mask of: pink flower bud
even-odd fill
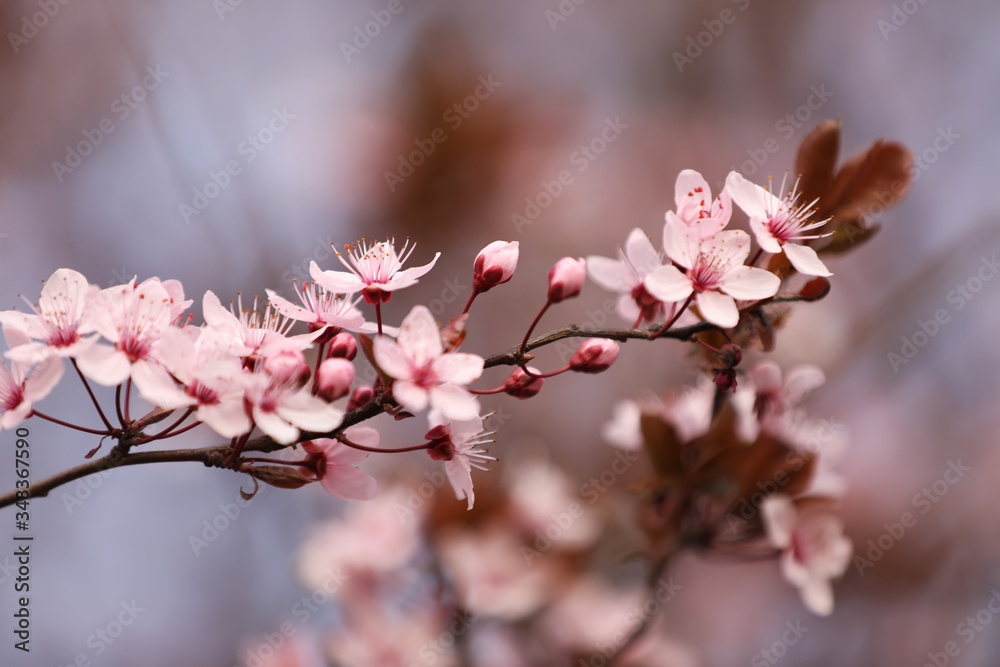
[[[369,386],[359,386],[352,393],[346,409],[349,412],[362,406],[365,405],[374,398],[374,390]]]
[[[310,374],[310,369],[301,350],[291,347],[278,350],[266,356],[264,363],[264,370],[273,378],[280,383],[301,385],[308,381]]]
[[[322,399],[328,402],[334,401],[348,394],[355,375],[355,370],[351,362],[343,358],[329,358],[321,363],[316,377],[317,389],[317,395]]]
[[[619,345],[614,341],[606,339],[590,338],[585,340],[570,360],[571,370],[586,373],[599,373],[608,369],[618,357],[619,351]]]
[[[342,358],[353,361],[357,354],[358,348],[356,340],[353,335],[346,333],[339,333],[330,340],[327,357],[330,358]]]
[[[562,301],[579,295],[586,276],[586,262],[583,258],[575,259],[567,256],[557,261],[549,273],[548,301],[552,303],[558,303]]]
[[[485,247],[478,255],[474,264],[474,279],[473,290],[477,293],[483,293],[496,286],[510,280],[516,268],[518,257],[518,242],[495,241]]]
[[[517,368],[503,383],[503,388],[506,393],[517,398],[524,399],[530,398],[538,394],[541,389],[544,382],[543,378],[534,378],[530,376],[521,368]],[[542,374],[538,370],[529,366],[528,369],[533,373],[537,375]]]

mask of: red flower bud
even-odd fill
[[[571,370],[586,373],[599,373],[608,369],[618,357],[619,351],[619,345],[614,341],[606,339],[587,338],[570,360]]]
[[[342,358],[327,358],[319,367],[316,379],[318,396],[325,401],[332,402],[348,394],[355,375],[355,370],[351,362]]]
[[[586,276],[586,262],[583,258],[577,259],[565,257],[557,261],[549,273],[548,300],[552,303],[558,303],[562,301],[579,295]]]
[[[349,412],[362,406],[365,405],[374,398],[374,390],[368,386],[360,386],[355,389],[351,395],[346,410]]]
[[[530,398],[538,394],[542,387],[544,382],[543,378],[536,378],[529,376],[522,368],[518,368],[503,382],[503,388],[506,393],[517,398],[524,399]],[[529,366],[528,369],[533,373],[537,375],[542,374],[538,370]]]
[[[496,286],[510,280],[515,270],[518,259],[518,242],[495,241],[486,246],[478,255],[474,264],[474,279],[473,290],[477,293],[483,293]]]
[[[343,331],[332,338],[329,345],[327,358],[343,358],[352,361],[356,357],[358,349],[358,345],[354,336]]]

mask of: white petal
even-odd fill
[[[154,406],[166,409],[171,409],[192,404],[192,400],[176,383],[165,368],[155,363],[143,360],[139,360],[131,366],[131,377],[142,398]]]
[[[324,271],[319,268],[315,261],[310,262],[310,275],[319,285],[328,291],[338,294],[353,294],[363,289],[367,286],[359,277],[352,273],[339,271]]]
[[[739,266],[726,274],[720,283],[720,289],[726,293],[738,299],[747,300],[761,299],[770,297],[777,293],[781,283],[779,278],[766,270],[745,266]]]
[[[33,404],[46,397],[60,380],[65,370],[61,358],[51,357],[36,366],[26,380],[24,387],[24,400]]]
[[[412,375],[412,365],[406,354],[399,344],[385,337],[380,336],[374,339],[373,346],[373,355],[376,362],[383,371],[391,377],[403,380],[409,379]]]
[[[727,176],[726,187],[735,203],[751,218],[766,219],[768,210],[775,210],[780,201],[765,189],[747,180],[737,172],[733,171]]]
[[[761,514],[770,543],[776,548],[785,549],[791,544],[792,534],[796,523],[797,515],[793,502],[787,495],[774,495],[765,499],[761,506]]]
[[[808,394],[825,383],[825,376],[822,370],[817,366],[809,364],[802,364],[791,369],[786,380],[783,392],[788,403],[797,404]]]
[[[250,428],[250,421],[245,411],[242,400],[238,402],[225,402],[214,405],[199,406],[195,416],[224,438],[232,438],[245,434]]]
[[[782,247],[786,256],[796,270],[801,273],[806,275],[823,276],[829,276],[833,275],[819,258],[815,250],[810,247],[791,243],[786,243]]]
[[[128,378],[130,370],[130,364],[126,354],[118,351],[113,347],[102,345],[94,345],[76,359],[80,370],[86,377],[104,386],[115,386],[123,382]]]
[[[315,314],[285,299],[270,289],[266,289],[268,301],[274,308],[278,312],[288,317],[299,321],[312,322],[317,319]]]
[[[291,444],[299,434],[299,430],[284,420],[273,412],[264,411],[254,406],[253,413],[254,422],[260,430],[280,444]]]
[[[723,328],[730,328],[736,326],[739,320],[739,314],[734,301],[732,297],[713,291],[707,291],[698,294],[696,298],[698,306],[705,320]]]
[[[625,263],[606,257],[593,255],[586,258],[588,276],[602,288],[615,292],[629,292],[636,281],[634,275]]]
[[[691,280],[674,266],[668,265],[660,268],[646,276],[644,283],[647,291],[655,298],[666,302],[676,302],[687,298],[691,293],[693,288]]]
[[[473,485],[471,477],[471,467],[468,462],[464,457],[457,457],[452,460],[445,463],[445,472],[455,492],[458,499],[467,498],[468,502],[467,509],[471,510],[474,503],[474,494]]]
[[[672,212],[668,212],[663,231],[663,241],[664,251],[671,260],[687,269],[692,267],[697,258],[699,244],[701,240],[698,235]]]
[[[462,421],[471,420],[477,417],[481,411],[478,400],[462,388],[452,384],[443,384],[430,389],[430,403],[433,407],[441,412],[444,417],[451,420]]]
[[[773,254],[778,254],[781,250],[781,246],[777,239],[772,235],[769,229],[762,219],[755,218],[751,218],[749,223],[759,246],[766,252]]]
[[[322,487],[329,493],[335,497],[344,500],[371,500],[377,496],[377,483],[375,479],[360,469],[349,465],[334,465],[327,468],[326,472],[321,482]]]
[[[430,263],[423,266],[411,268],[399,271],[388,281],[380,286],[383,291],[392,291],[408,287],[418,282],[418,279],[430,271],[442,253],[438,252]]]
[[[301,429],[313,432],[328,432],[339,426],[343,417],[343,411],[313,396],[306,390],[301,390],[280,403],[275,411],[278,415]]]

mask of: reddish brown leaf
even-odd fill
[[[669,479],[675,479],[680,477],[682,473],[681,452],[682,444],[679,440],[673,427],[659,416],[642,413],[640,423],[645,449],[652,463],[654,471],[660,478]]]
[[[826,194],[833,184],[836,162],[838,157],[841,131],[841,121],[832,119],[823,122],[807,136],[800,146],[795,163],[795,171],[800,177],[798,190],[801,194],[800,202],[805,205]]]
[[[829,280],[822,276],[817,276],[803,286],[798,295],[801,300],[808,301],[816,301],[826,297],[831,288],[831,284]]]
[[[826,199],[819,202],[818,219],[832,215],[841,216],[848,214],[861,213],[864,218],[875,218],[899,201],[907,192],[911,184],[913,153],[897,142],[886,143],[879,140],[869,150],[855,157],[843,166],[838,174]]]

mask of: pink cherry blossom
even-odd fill
[[[395,248],[395,238],[378,242],[369,247],[363,239],[352,247],[344,246],[349,262],[338,252],[337,257],[349,272],[321,270],[314,260],[310,265],[310,274],[316,282],[331,293],[342,294],[353,294],[361,292],[367,303],[374,304],[389,301],[393,291],[409,287],[417,283],[419,278],[431,270],[439,257],[440,252],[426,265],[403,270],[401,268],[415,247],[407,240],[398,254]]]
[[[171,381],[168,374],[154,356],[155,345],[162,335],[191,303],[183,299],[183,290],[177,281],[162,281],[152,277],[137,286],[133,280],[126,284],[102,290],[93,300],[93,323],[96,330],[115,347],[97,344],[90,347],[77,358],[79,368],[87,377],[104,386],[118,385],[130,377],[144,398],[155,404],[154,396],[159,388]]]
[[[781,565],[783,576],[798,589],[806,607],[818,615],[826,616],[832,613],[834,602],[830,580],[843,574],[849,565],[852,552],[852,543],[843,533],[843,523],[834,514],[813,508],[800,511],[789,497],[777,494],[766,499],[761,507],[762,514],[769,541],[774,547],[782,550]]]
[[[353,365],[348,359],[332,357],[325,360],[320,364],[315,381],[317,386],[317,395],[325,401],[330,402],[337,400],[348,394],[352,383],[355,377],[355,370]]]
[[[794,242],[819,238],[823,235],[804,234],[823,225],[828,221],[809,222],[815,201],[803,206],[798,205],[800,195],[797,191],[798,181],[784,198],[777,197],[767,189],[750,182],[733,170],[727,178],[727,186],[734,200],[749,217],[751,228],[760,247],[766,252],[775,254],[783,251],[788,260],[799,272],[807,275],[828,276],[833,275],[819,258],[815,250],[806,245]],[[784,191],[785,183],[783,179],[780,191]]]
[[[254,361],[265,355],[269,347],[273,349],[286,344],[294,346],[301,350],[309,348],[315,339],[322,335],[323,329],[318,329],[308,334],[296,335],[288,335],[296,321],[282,314],[269,303],[262,312],[257,310],[257,298],[255,297],[252,309],[243,309],[241,293],[236,304],[231,304],[231,309],[238,309],[238,314],[224,308],[216,295],[208,290],[203,297],[203,315],[207,327],[219,334],[232,355]]]
[[[635,228],[629,233],[623,249],[619,249],[620,260],[599,256],[590,256],[586,259],[588,274],[593,281],[607,290],[621,294],[617,307],[618,313],[627,321],[637,321],[639,317],[647,321],[653,321],[659,318],[664,312],[663,300],[656,297],[647,289],[647,276],[664,265],[663,259],[653,246],[646,234],[639,228]]]
[[[499,240],[489,244],[478,254],[474,263],[473,290],[477,293],[483,293],[496,286],[507,282],[511,279],[516,268],[519,252],[519,243]]]
[[[428,307],[418,305],[413,308],[404,320],[397,341],[381,336],[374,340],[374,358],[384,372],[394,379],[392,393],[399,404],[415,413],[430,406],[440,411],[449,419],[474,419],[479,413],[479,402],[462,387],[479,378],[483,370],[484,360],[477,355],[457,352],[445,353],[438,328]]]
[[[427,450],[433,459],[444,461],[445,472],[458,499],[468,499],[468,509],[472,509],[474,502],[473,482],[471,476],[471,469],[489,470],[484,464],[489,461],[496,461],[495,457],[490,456],[480,446],[494,441],[491,436],[496,433],[484,431],[482,418],[477,416],[468,420],[449,420],[441,412],[434,410],[429,415],[429,422],[432,427],[425,437],[436,445]]]
[[[804,364],[792,368],[783,382],[780,367],[772,361],[761,361],[754,369],[751,376],[756,392],[755,409],[761,422],[766,423],[780,418],[803,399],[808,394],[825,383],[825,376],[821,369],[814,365]]]
[[[0,357],[0,365],[0,429],[8,430],[14,428],[31,415],[35,403],[46,397],[60,380],[64,371],[61,359],[55,356],[49,356],[38,364],[12,359],[9,364]],[[26,333],[4,324],[3,333],[9,348],[14,349],[21,345],[29,344],[30,339]]]
[[[700,173],[693,170],[687,169],[680,172],[675,183],[675,194],[676,212],[670,210],[666,215],[666,222],[673,220],[684,223],[699,240],[711,237],[726,227],[730,221],[732,210],[732,204],[730,196],[725,187],[715,200],[712,199],[710,187]]]
[[[340,424],[344,414],[342,410],[312,395],[309,385],[302,385],[298,377],[276,377],[269,374],[265,364],[257,364],[254,372],[246,377],[246,399],[254,423],[262,431],[280,444],[291,444],[298,437],[300,429],[312,432],[329,432]]]
[[[549,274],[548,299],[551,303],[558,303],[564,300],[578,296],[581,291],[586,275],[586,262],[583,258],[575,259],[571,257],[564,257],[555,263]]]
[[[34,363],[54,355],[61,357],[75,357],[95,342],[97,336],[84,337],[94,331],[89,316],[88,305],[98,293],[99,287],[89,284],[83,275],[70,269],[62,268],[55,271],[44,284],[37,307],[28,302],[32,314],[13,311],[0,312],[0,324],[13,326],[23,331],[34,339],[9,351],[8,357]]]
[[[180,386],[169,376],[157,376],[147,385],[144,397],[160,407],[170,409],[196,407],[198,419],[226,438],[236,437],[249,431],[251,424],[244,408],[243,370],[238,358],[229,354],[222,337],[209,329],[187,327],[183,329],[169,328],[156,344],[156,357],[178,382]]]
[[[722,231],[703,241],[679,221],[667,221],[664,230],[664,247],[667,254],[678,266],[665,266],[654,271],[647,277],[646,283],[650,293],[660,300],[674,302],[685,299],[693,294],[704,319],[720,327],[729,328],[738,324],[739,314],[734,299],[756,300],[773,296],[781,285],[778,277],[762,269],[744,266],[750,247],[750,236],[741,230]]]
[[[304,450],[314,458],[316,467],[315,472],[318,480],[324,489],[334,497],[345,500],[370,500],[376,497],[377,484],[375,479],[355,466],[369,456],[368,452],[350,447],[334,439],[320,438],[302,443]],[[344,434],[351,442],[368,447],[378,447],[380,438],[379,433],[372,428],[360,426],[345,430]]]
[[[364,315],[355,307],[361,297],[355,299],[339,298],[336,294],[327,291],[312,281],[301,287],[296,283],[295,290],[303,306],[298,306],[285,299],[270,289],[266,290],[269,303],[280,313],[290,319],[308,323],[311,331],[328,327],[353,331],[362,331],[365,324]],[[370,332],[375,330],[371,327]]]

